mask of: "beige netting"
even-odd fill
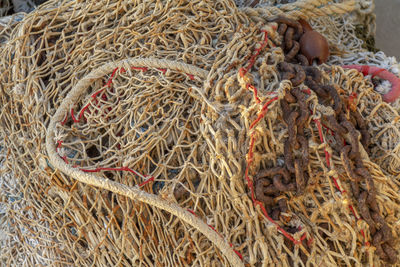
[[[320,98],[303,83],[296,87],[287,80],[281,81],[280,67],[284,59],[275,23],[266,22],[274,15],[282,13],[293,18],[321,17],[313,21],[326,34],[329,30],[328,15],[335,26],[346,13],[363,10],[356,1],[302,1],[278,7],[271,6],[258,9],[238,9],[233,1],[146,1],[50,1],[24,18],[15,28],[0,54],[1,139],[2,153],[1,212],[6,214],[2,230],[8,236],[2,239],[1,261],[4,265],[37,265],[220,266],[304,266],[309,265],[326,266],[383,265],[393,260],[393,250],[398,251],[400,197],[398,193],[400,128],[398,102],[388,105],[374,89],[373,83],[356,71],[325,65],[320,68],[321,84],[332,86],[352,112],[356,112],[366,124],[372,139],[369,151],[349,134],[343,141],[361,150],[356,169],[367,178],[358,184],[362,193],[376,194],[375,206],[369,211],[376,221],[380,220],[375,229],[365,219],[365,208],[354,196],[354,183],[343,146],[328,127],[336,104]],[[262,204],[255,194],[264,173],[287,165],[286,143],[294,129],[309,143],[302,152],[309,155],[307,161],[296,148],[294,166],[297,172],[301,157],[306,184],[296,178],[296,189],[281,193],[274,201],[281,209]],[[288,126],[284,103],[291,93],[298,99],[290,103],[290,114],[310,111],[301,131],[297,125]],[[358,43],[339,43],[346,38],[332,35],[327,38],[347,48],[347,53],[366,53]],[[343,64],[349,58],[337,53],[329,61]],[[346,33],[351,36],[353,29],[348,26]],[[380,232],[382,241],[374,236]]]

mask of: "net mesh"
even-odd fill
[[[344,146],[327,124],[336,102],[322,99],[304,83],[297,86],[281,77],[281,65],[285,58],[274,23],[267,23],[266,19],[280,12],[292,17],[313,16],[299,11],[299,3],[280,8],[271,5],[258,9],[238,9],[233,1],[148,1],[69,2],[49,1],[17,24],[1,52],[0,69],[2,172],[0,213],[4,213],[1,259],[5,265],[60,265],[217,266],[321,265],[325,266],[382,265],[389,261],[391,249],[398,251],[399,215],[398,177],[400,172],[399,100],[392,104],[385,103],[371,81],[356,71],[343,69],[339,66],[350,62],[376,64],[395,70],[397,63],[381,54],[367,52],[358,38],[350,39],[336,33],[343,31],[349,36],[355,36],[355,28],[350,25],[341,26],[353,1],[331,3],[324,12],[333,15],[311,20],[312,25],[327,36],[331,44],[337,43],[328,65],[320,66],[321,84],[334,86],[344,104],[365,120],[371,140],[368,150],[349,136],[346,143],[360,147],[361,164],[370,177],[359,183],[360,192],[372,192],[371,183],[376,190],[376,209],[370,214],[384,220],[376,229],[394,236],[390,244],[376,240],[373,227],[367,222],[364,207],[354,196],[354,181],[342,150]],[[274,206],[260,199],[259,190],[264,180],[261,174],[288,165],[285,147],[293,129],[298,133],[301,127],[287,123],[289,115],[305,111],[309,112],[303,131],[308,158],[301,156],[300,150],[294,150],[294,168],[303,160],[308,163],[302,172],[307,183],[303,185],[292,176],[283,185],[296,184],[295,190],[283,190],[274,196]],[[289,114],[282,103],[293,93],[296,98],[290,105]],[[310,1],[321,6],[329,1]],[[338,12],[334,5],[344,4]]]

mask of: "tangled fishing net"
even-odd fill
[[[275,2],[260,1],[260,6],[239,8],[234,1],[146,1],[49,1],[10,28],[0,54],[1,148],[1,221],[1,263],[12,265],[90,265],[167,266],[378,266],[398,263],[400,206],[399,185],[400,163],[399,101],[388,104],[381,99],[386,89],[356,70],[340,67],[347,64],[387,64],[386,69],[395,70],[397,63],[381,54],[366,51],[352,24],[342,24],[344,20],[372,18],[360,2],[352,1],[303,1],[275,6]],[[282,24],[300,19],[309,19],[313,28],[326,35],[332,50],[328,63],[317,67],[300,65],[301,54],[289,52],[283,47],[297,38],[286,39],[278,31]]]

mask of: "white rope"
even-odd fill
[[[284,14],[285,16],[293,19],[297,19],[301,18],[306,19],[324,16],[339,14],[344,14],[349,13],[357,9],[357,0],[349,0],[342,3],[327,3],[330,1],[324,0],[305,0],[303,1],[299,1],[289,4],[278,6],[272,6],[261,8],[252,8],[246,7],[241,9],[244,13],[256,21],[265,20],[269,17],[276,15]]]

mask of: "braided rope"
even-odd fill
[[[73,168],[62,160],[56,152],[55,135],[56,123],[61,121],[70,107],[75,101],[79,97],[84,94],[88,86],[97,79],[111,72],[116,68],[121,67],[128,69],[132,65],[136,66],[156,68],[166,68],[193,74],[201,78],[205,78],[209,72],[190,65],[174,61],[151,58],[132,58],[108,63],[99,68],[94,70],[77,83],[60,105],[55,114],[51,119],[47,129],[46,140],[46,147],[50,164],[65,174],[83,183],[101,188],[131,198],[132,200],[139,201],[166,211],[176,216],[196,229],[203,234],[221,250],[232,266],[244,266],[243,263],[227,242],[205,223],[194,215],[174,203],[166,201],[155,195],[144,192],[137,187],[130,187],[123,184],[88,173]]]
[[[306,19],[325,16],[331,15],[344,14],[349,13],[357,9],[357,1],[353,0],[346,1],[342,3],[328,3],[328,0],[306,0],[294,2],[296,3],[267,7],[269,8],[251,8],[247,7],[240,10],[252,19],[256,21],[265,21],[272,16],[277,15],[285,14],[285,16],[293,19],[297,19],[301,18]]]

